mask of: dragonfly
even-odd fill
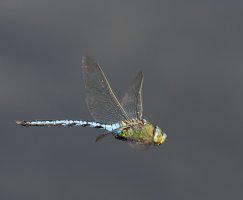
[[[100,129],[104,129],[106,132],[98,136],[96,142],[109,135],[113,135],[115,139],[121,140],[127,142],[133,146],[134,145],[139,147],[158,146],[162,144],[166,139],[167,135],[159,126],[154,126],[143,117],[142,92],[144,76],[142,71],[139,72],[131,85],[128,89],[120,103],[112,90],[110,85],[101,67],[93,59],[88,56],[82,57],[82,66],[81,64],[83,78],[85,87],[86,99],[86,103],[90,113],[94,120],[95,121],[75,120],[70,120],[66,119],[62,120],[30,120],[16,121],[17,124],[28,127],[35,126],[53,127],[58,126],[67,126],[74,127],[72,126],[90,127]]]

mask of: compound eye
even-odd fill
[[[162,132],[160,128],[158,127],[155,128],[154,138],[154,142],[156,145],[160,145],[162,142],[162,136],[163,138],[162,133]]]
[[[158,128],[160,127],[156,126],[155,126],[154,130],[154,134],[158,132]]]

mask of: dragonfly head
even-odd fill
[[[167,136],[158,126],[155,126],[153,133],[153,141],[155,146],[158,146],[162,144],[165,140]]]

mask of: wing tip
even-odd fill
[[[135,80],[139,80],[143,81],[144,77],[144,74],[142,70],[140,70],[139,72],[138,70],[137,76],[136,74]]]
[[[82,65],[86,65],[91,63],[95,63],[95,61],[89,56],[83,56],[82,59]]]
[[[139,72],[138,70],[137,76],[141,76],[143,79],[144,75],[144,74],[142,70],[140,70]]]

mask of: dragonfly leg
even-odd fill
[[[112,132],[108,132],[106,133],[105,133],[101,135],[100,135],[97,137],[96,138],[95,142],[97,142],[112,134],[114,134]]]

